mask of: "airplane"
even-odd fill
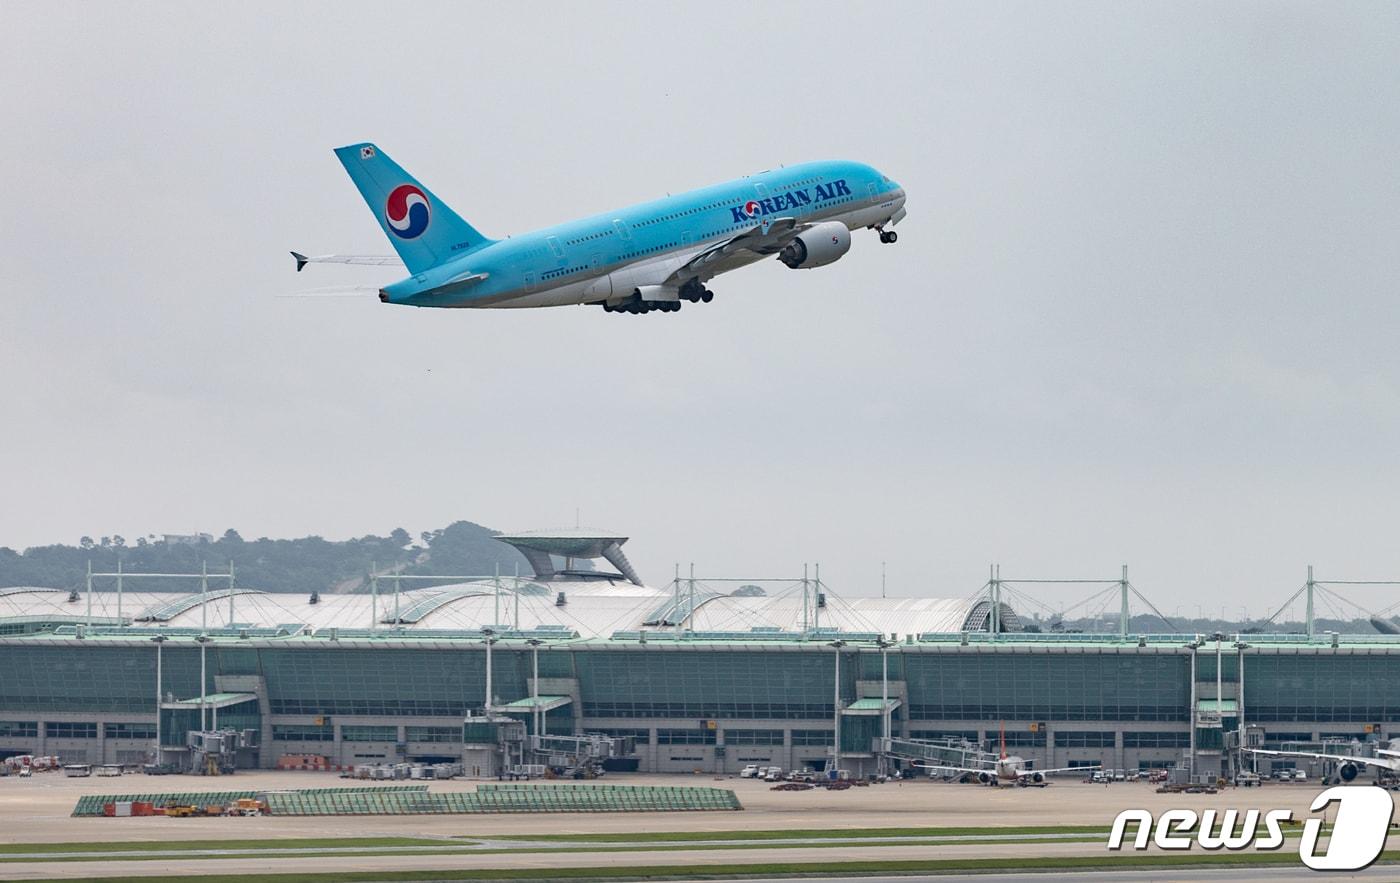
[[[717,276],[774,255],[791,269],[815,268],[836,262],[852,248],[851,230],[874,229],[884,244],[898,241],[894,227],[906,216],[904,189],[868,164],[829,160],[790,166],[500,240],[488,239],[372,143],[359,143],[334,150],[399,256],[293,254],[298,273],[312,262],[386,266],[402,263],[410,276],[377,290],[380,302],[421,307],[458,308],[523,308],[583,304],[600,305],[609,313],[677,312],[685,301],[710,303],[714,294],[706,285]]]
[[[1044,786],[1048,775],[1067,772],[1079,773],[1099,768],[1099,764],[1083,766],[1048,769],[1030,769],[1026,760],[1016,756],[1008,756],[1006,752],[1004,725],[1000,729],[1000,755],[994,760],[990,758],[976,761],[985,765],[977,767],[963,767],[914,764],[920,768],[935,772],[970,774],[975,775],[979,784],[992,785],[1007,782],[1022,786]]]
[[[1378,775],[1385,772],[1400,775],[1400,751],[1377,748],[1377,758],[1313,752],[1247,748],[1243,750],[1259,755],[1328,761],[1338,763],[1337,774],[1341,781],[1349,783],[1357,778],[1363,768],[1368,767],[1376,768]]]

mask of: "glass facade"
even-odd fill
[[[468,710],[485,706],[485,649],[470,646],[454,652],[426,649],[269,649],[260,651],[261,671],[267,682],[272,714],[303,714],[464,717]],[[520,697],[528,694],[526,683],[530,654],[497,649],[493,654],[493,691],[500,696]],[[541,653],[541,662],[550,654]]]
[[[334,741],[334,734],[332,725],[284,725],[274,724],[272,728],[273,740],[301,742],[325,742]]]
[[[648,651],[633,652],[574,652],[585,716],[614,718],[777,719],[831,718],[833,714],[834,652],[772,653],[738,650],[730,652]],[[856,670],[853,653],[843,655],[843,695],[853,695]]]
[[[1186,731],[1176,732],[1134,732],[1130,731],[1124,733],[1124,748],[1162,748],[1181,749],[1188,748],[1190,743],[1190,733]]]
[[[1322,655],[1261,655],[1248,655],[1245,664],[1245,696],[1247,717],[1253,721],[1381,722],[1400,718],[1400,654]]]
[[[1030,732],[1017,730],[995,735],[988,734],[984,743],[988,751],[994,751],[998,750],[1003,740],[1007,748],[1020,747],[1045,747],[1047,743],[1047,735],[1045,731]]]
[[[657,729],[657,745],[711,745],[716,744],[716,730],[703,728],[695,729]]]
[[[724,733],[724,741],[726,745],[745,746],[780,746],[784,744],[784,738],[783,731],[779,729],[735,729],[725,728]]]
[[[155,645],[136,648],[104,647],[10,646],[0,646],[0,708],[72,712],[100,711],[154,714],[156,692]],[[193,647],[173,648],[167,646],[163,652],[163,689],[182,699],[199,695],[199,650]],[[209,656],[209,692],[216,668],[212,651]]]
[[[345,741],[366,742],[398,742],[398,728],[394,726],[345,725],[341,727],[341,739]]]
[[[1188,657],[1177,655],[1096,654],[1092,653],[1054,654],[1002,653],[913,654],[905,659],[912,720],[1042,720],[1077,721],[1106,720],[1187,720],[1189,699]]]
[[[913,737],[965,736],[995,745],[998,723],[1007,722],[1008,746],[1039,747],[1045,735],[1026,733],[1028,722],[1049,722],[1058,748],[1111,747],[1113,731],[1124,730],[1124,748],[1185,749],[1189,744],[1190,661],[1186,653],[1085,648],[1085,652],[1048,652],[1009,645],[958,650],[926,645],[888,653],[890,680],[903,683]],[[664,724],[660,744],[715,745],[715,732],[701,722],[716,721],[729,746],[776,746],[789,726],[795,747],[828,747],[832,738],[834,651],[820,644],[805,648],[731,645],[702,649],[618,649],[597,645],[539,650],[541,676],[577,680],[577,702],[548,714],[549,730],[561,734],[602,722],[645,741],[651,723]],[[345,741],[395,742],[399,725],[411,724],[406,741],[454,743],[463,739],[458,720],[485,703],[485,648],[471,640],[452,647],[368,647],[294,638],[285,646],[210,645],[204,693],[217,692],[216,677],[234,675],[263,677],[272,715],[296,715],[292,724],[275,720],[274,738],[285,741],[331,742],[332,727],[301,724],[318,717],[358,716],[371,722],[341,727]],[[113,740],[153,738],[156,646],[140,639],[121,647],[84,642],[23,644],[0,645],[0,710],[0,739],[94,738],[99,730]],[[1254,650],[1245,655],[1244,717],[1265,726],[1271,743],[1291,735],[1311,741],[1313,731],[1361,739],[1365,723],[1400,730],[1400,648],[1362,646],[1349,653]],[[162,646],[163,692],[184,700],[201,695],[199,648],[173,639]],[[503,703],[528,696],[531,650],[498,644],[493,655],[493,692]],[[848,649],[840,654],[842,703],[878,694],[880,652]],[[867,752],[879,718],[847,715],[842,720],[843,751]],[[167,745],[182,745],[186,731],[199,725],[197,712],[170,710],[163,715],[162,736]],[[219,710],[220,726],[261,729],[256,702]],[[1213,697],[1215,655],[1211,644],[1197,653],[1198,698]],[[1233,691],[1240,660],[1233,649],[1222,657],[1226,688]],[[1177,725],[1180,732],[1149,732],[1149,721]],[[108,714],[145,718],[144,722],[110,723]],[[86,719],[73,723],[43,719],[69,715]],[[1201,748],[1219,739],[1218,731],[1202,737]],[[1061,724],[1084,726],[1085,733],[1061,729]]]
[[[38,721],[0,721],[0,738],[10,737],[15,738],[38,738]]]
[[[1115,747],[1116,743],[1115,732],[1109,731],[1084,732],[1068,731],[1066,732],[1056,732],[1054,742],[1056,747],[1071,748],[1092,748]]]
[[[410,742],[439,743],[454,743],[462,740],[463,732],[461,728],[453,727],[410,726],[405,729],[405,741]],[[488,729],[488,739],[494,739],[494,731]]]

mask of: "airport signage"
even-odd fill
[[[1282,825],[1294,821],[1292,810],[1213,810],[1171,809],[1154,818],[1149,810],[1129,809],[1116,816],[1107,844],[1109,851],[1122,851],[1128,824],[1137,823],[1137,830],[1129,849],[1146,850],[1150,842],[1162,850],[1191,850],[1195,844],[1206,851],[1277,850],[1285,844]],[[1326,851],[1318,855],[1317,844],[1324,819],[1315,817],[1303,820],[1304,826],[1298,849],[1302,863],[1313,870],[1359,870],[1374,863],[1384,848],[1395,805],[1389,791],[1374,786],[1356,787],[1338,786],[1322,791],[1309,807],[1312,813],[1326,810],[1333,803],[1338,804]]]

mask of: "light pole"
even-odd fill
[[[1217,632],[1213,635],[1216,645],[1216,713],[1220,735],[1220,755],[1223,768],[1228,756],[1225,744],[1225,733],[1223,707],[1223,661],[1222,642],[1225,635],[1221,632]],[[1222,768],[1216,776],[1223,777],[1226,771]],[[1224,606],[1222,607],[1222,621],[1223,617]]]
[[[886,766],[886,760],[887,754],[890,749],[891,729],[891,716],[889,707],[888,686],[888,656],[887,651],[891,643],[882,635],[877,641],[881,653],[882,669],[882,739],[879,763],[879,771],[882,775],[887,773]]]
[[[200,728],[201,732],[207,731],[206,710],[207,704],[206,693],[207,695],[206,682],[207,673],[206,664],[206,650],[209,636],[202,634],[195,638],[200,646],[200,705]]]
[[[1188,773],[1190,781],[1195,782],[1197,714],[1197,654],[1200,642],[1198,638],[1185,646],[1190,652],[1189,678],[1190,682],[1188,718],[1189,726],[1189,746]]]
[[[155,762],[158,767],[162,764],[161,717],[163,699],[162,678],[162,646],[168,637],[164,635],[156,635],[150,639],[156,645],[156,687],[155,728]]]
[[[537,638],[531,638],[526,641],[532,647],[532,670],[533,674],[531,691],[534,728],[534,733],[537,737],[542,735],[541,714],[539,708],[539,690],[538,686],[539,676],[539,646],[544,642]]]
[[[828,643],[835,651],[834,700],[834,730],[832,771],[839,771],[840,741],[840,714],[841,710],[840,701],[840,651],[847,643],[843,640],[836,640]],[[829,774],[828,778],[832,780],[836,776]]]
[[[492,707],[492,646],[495,642],[494,637],[494,629],[485,628],[481,630],[485,637],[486,653],[486,672],[485,689],[486,693],[484,707],[488,723],[491,719]]]
[[[1238,651],[1237,700],[1237,723],[1241,749],[1242,753],[1247,747],[1247,739],[1245,697],[1244,693],[1245,685],[1245,650],[1250,645],[1243,641],[1237,641],[1235,645]],[[1251,752],[1250,755],[1252,772],[1257,773],[1257,756]]]

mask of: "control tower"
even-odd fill
[[[539,580],[549,581],[567,579],[595,580],[624,578],[637,586],[644,585],[621,549],[628,537],[588,528],[531,531],[495,537],[499,540],[515,547],[529,562]],[[594,559],[603,558],[616,569],[615,573],[591,570],[575,570],[572,566],[573,559]],[[565,566],[562,570],[555,567],[551,555],[565,559]]]

